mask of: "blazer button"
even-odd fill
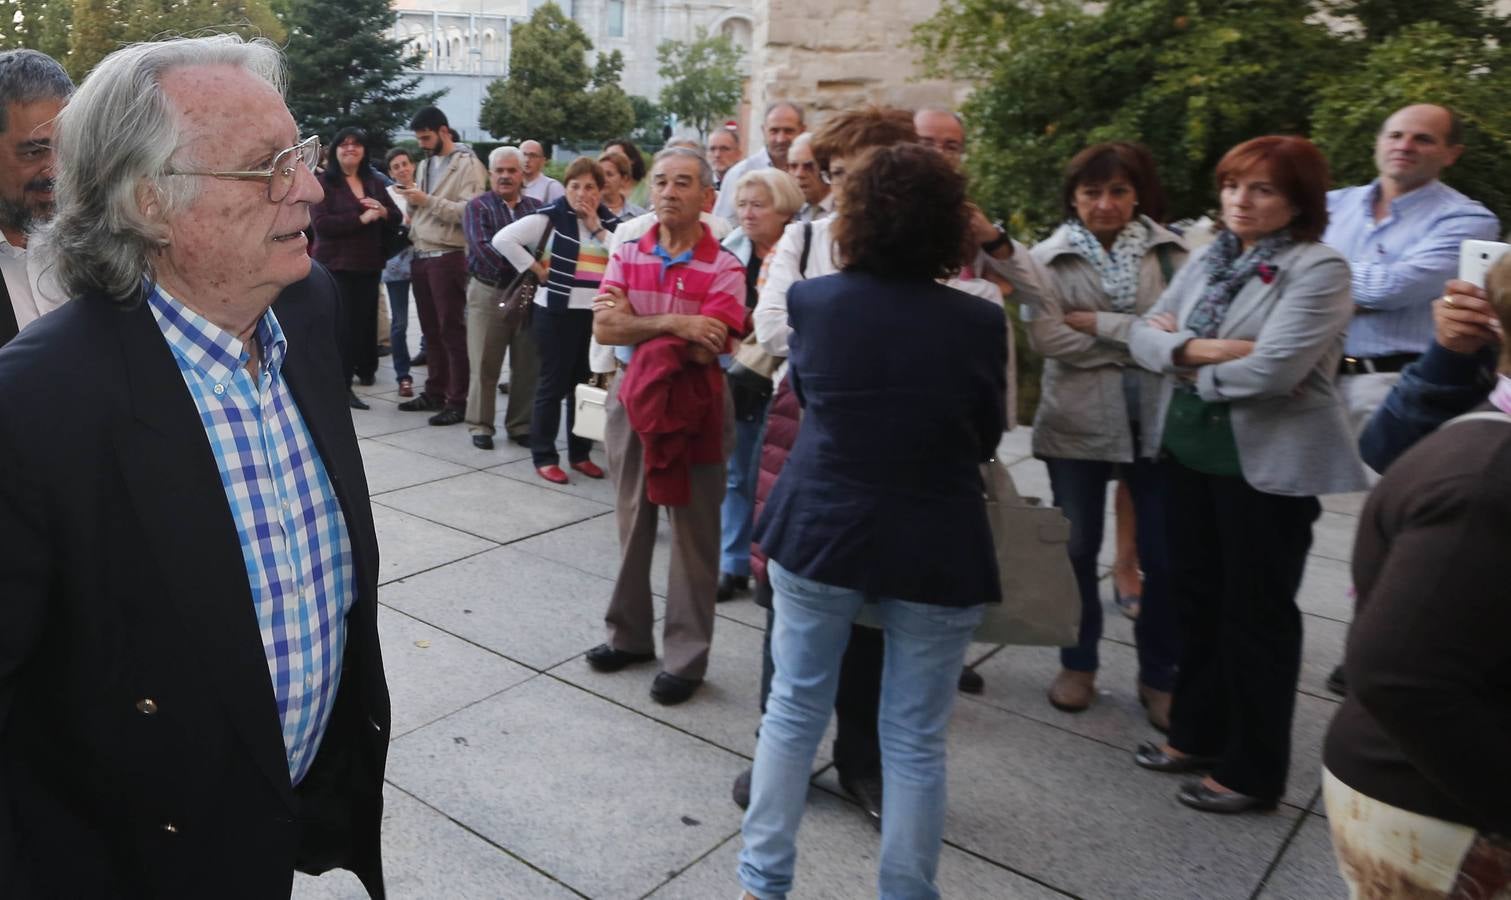
[[[179,830],[175,824],[171,822],[165,822],[160,826],[162,831],[172,834],[177,834]]]
[[[370,717],[369,720],[370,725],[377,731],[380,732],[382,731],[382,727],[374,718]]]
[[[138,701],[135,705],[137,710],[144,715],[149,716],[155,715],[158,710],[158,706],[154,700],[150,698],[145,698]]]

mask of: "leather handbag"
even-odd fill
[[[515,276],[504,289],[503,296],[499,303],[505,324],[512,326],[519,324],[526,320],[534,303],[534,297],[540,285],[540,279],[532,267],[526,267]],[[553,224],[548,217],[546,227],[532,255],[532,260],[540,258],[553,232]]]
[[[1072,524],[1059,508],[1043,505],[1039,498],[1020,495],[1006,466],[994,459],[981,467],[987,510],[997,554],[1002,603],[987,604],[983,620],[974,634],[977,641],[996,644],[1067,647],[1078,644],[1081,609],[1079,590],[1068,552]]]
[[[735,351],[727,371],[737,418],[752,422],[762,414],[773,393],[773,376],[786,359],[770,354],[761,347],[753,332],[745,336]],[[803,223],[803,236],[798,267],[799,279],[806,279],[806,269],[811,249],[813,229],[811,223]]]
[[[574,395],[574,417],[572,433],[580,437],[600,442],[605,438],[607,390],[587,383],[576,384]]]

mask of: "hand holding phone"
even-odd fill
[[[1492,241],[1466,240],[1461,243],[1461,252],[1459,266],[1459,280],[1468,282],[1482,288],[1485,286],[1485,278],[1489,271],[1506,251],[1511,248],[1511,244]]]

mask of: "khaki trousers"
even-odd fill
[[[535,343],[527,323],[512,327],[506,323],[499,305],[504,292],[469,277],[466,295],[466,332],[470,377],[465,417],[471,434],[494,435],[497,387],[506,350],[509,355],[511,375],[505,418],[505,432],[510,437],[528,438],[539,366]]]
[[[697,680],[704,678],[713,633],[720,552],[720,509],[725,491],[727,462],[734,443],[734,415],[727,390],[724,399],[723,436],[724,462],[691,467],[691,502],[685,507],[668,507],[672,532],[669,581],[663,635],[662,670],[680,677]],[[616,509],[621,549],[621,564],[606,616],[607,642],[611,648],[635,653],[654,652],[654,617],[650,572],[660,508],[646,499],[642,444],[629,425],[624,407],[618,402],[618,379],[608,393],[605,444],[609,473],[617,488]]]

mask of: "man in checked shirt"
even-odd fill
[[[58,122],[57,216],[39,248],[73,300],[0,350],[0,384],[27,386],[0,396],[0,897],[273,898],[291,895],[293,872],[351,868],[375,898],[383,897],[379,834],[390,712],[376,628],[377,548],[363,471],[338,369],[334,280],[308,258],[305,231],[323,190],[313,174],[320,141],[301,138],[283,99],[284,62],[272,43],[221,36],[125,46],[97,65]]]

